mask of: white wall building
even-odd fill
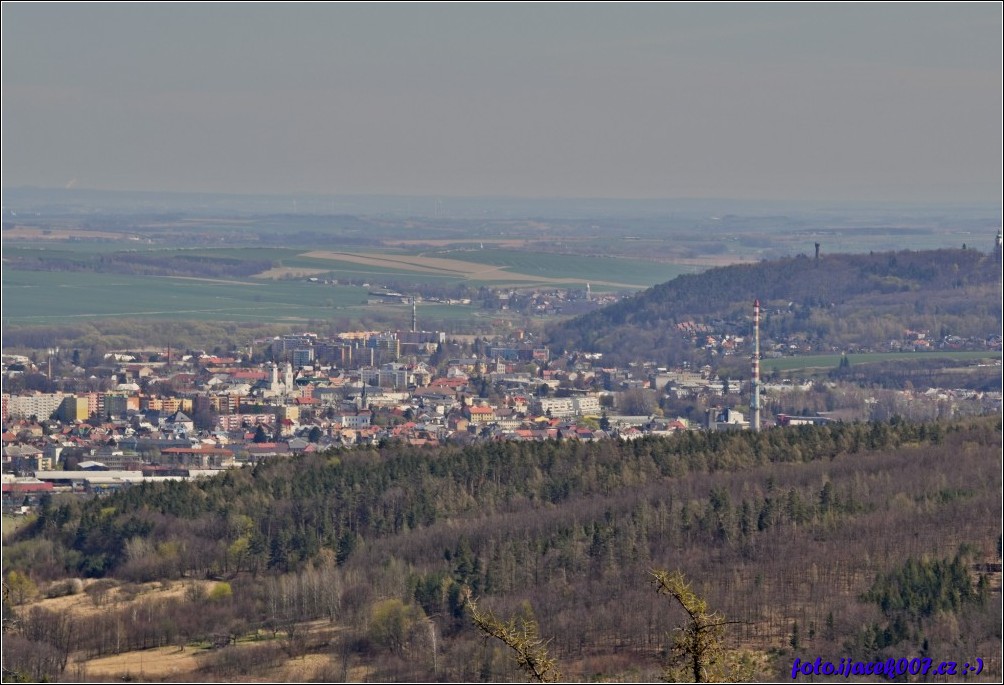
[[[67,395],[63,393],[38,393],[33,395],[13,396],[4,396],[8,410],[8,417],[13,418],[27,418],[34,416],[41,420],[47,419],[58,410],[64,399]]]

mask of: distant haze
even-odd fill
[[[255,194],[284,193],[601,198],[730,198],[786,201],[1000,203],[1002,127],[1002,5],[990,2],[939,4],[459,4],[2,4],[3,186]]]

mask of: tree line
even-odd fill
[[[7,267],[16,270],[42,271],[112,273],[122,275],[181,276],[207,278],[240,278],[252,276],[277,266],[274,260],[257,260],[187,254],[162,254],[131,251],[123,251],[95,255],[88,258],[81,258],[77,255],[65,258],[44,255],[35,257],[24,255],[13,255],[7,262]]]

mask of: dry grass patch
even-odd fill
[[[290,642],[281,633],[277,639],[243,640],[220,648],[188,647],[183,649],[175,646],[133,651],[86,660],[81,658],[68,668],[68,672],[87,679],[108,680],[175,681],[180,682],[224,679],[235,682],[303,682],[341,672],[344,667],[341,660],[335,657],[334,638],[340,629],[326,621],[320,620],[298,624],[299,648],[291,652]],[[372,669],[357,666],[349,669],[349,679],[365,678]]]
[[[291,267],[275,267],[259,273],[254,276],[256,278],[277,280],[286,277],[307,277],[319,274],[327,273],[330,269],[303,268]]]
[[[464,278],[468,280],[489,281],[496,281],[508,283],[535,283],[576,284],[583,283],[582,279],[572,278],[553,278],[513,272],[504,267],[445,258],[410,255],[385,255],[374,253],[352,253],[325,251],[312,251],[301,255],[309,258],[347,262],[401,271],[408,271]],[[626,284],[602,281],[591,281],[597,284],[615,287],[637,287]]]
[[[530,241],[523,239],[467,239],[459,238],[457,239],[431,239],[427,240],[415,239],[401,239],[397,240],[387,239],[381,240],[382,244],[389,246],[416,246],[445,247],[457,244],[490,244],[497,247],[512,248],[524,248]]]
[[[107,580],[92,579],[83,581],[84,588],[82,593],[50,598],[41,598],[24,606],[27,607],[36,606],[51,611],[68,614],[76,618],[87,618],[106,611],[110,608],[119,608],[139,599],[155,598],[159,599],[182,598],[194,586],[202,586],[207,593],[215,586],[214,581],[192,580],[163,583],[157,582],[143,584],[119,583]]]
[[[44,240],[68,240],[72,238],[87,239],[135,240],[139,237],[134,234],[117,233],[101,231],[78,229],[46,229],[23,226],[16,226],[2,230],[5,239]]]
[[[196,281],[229,285],[248,286],[259,286],[264,284],[251,283],[244,281],[196,277],[181,276],[167,276],[163,277],[178,280]]]
[[[130,652],[78,662],[68,667],[68,672],[73,673],[77,668],[84,678],[93,679],[118,680],[157,680],[172,679],[189,680],[183,676],[196,673],[200,667],[199,657],[206,650],[192,649],[181,649],[174,646]]]

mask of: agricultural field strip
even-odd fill
[[[410,257],[403,255],[398,258],[371,253],[357,253],[318,251],[304,253],[303,256],[321,259],[330,259],[377,266],[391,266],[407,270],[431,273],[441,273],[445,272],[455,276],[469,276],[479,272],[475,265],[455,260],[430,258],[418,256]],[[485,266],[484,270],[492,270],[496,267]]]
[[[288,267],[284,266],[272,268],[254,275],[254,278],[260,279],[271,280],[287,277],[309,277],[327,273],[332,269],[296,267]]]
[[[85,229],[54,228],[48,229],[26,226],[17,226],[3,229],[3,238],[10,240],[26,240],[63,241],[74,238],[83,239],[120,240],[134,239],[138,234],[134,232],[114,232]]]
[[[153,276],[153,278],[165,278],[186,281],[191,281],[238,286],[262,286],[267,284],[238,280],[218,279],[187,276]]]
[[[367,303],[363,292],[357,288],[322,288],[295,282],[262,283],[267,289],[245,289],[242,283],[222,283],[206,282],[195,279],[176,280],[170,279],[155,301],[149,302],[150,309],[138,310],[134,302],[121,302],[124,311],[114,311],[118,300],[111,292],[97,289],[95,294],[71,305],[66,298],[46,299],[43,307],[39,297],[22,295],[10,301],[10,305],[33,303],[24,312],[7,307],[4,311],[4,324],[42,324],[57,321],[74,321],[91,319],[143,317],[208,320],[297,322],[331,317],[333,311],[395,312],[401,309],[401,305],[375,305]],[[420,312],[437,318],[466,320],[482,314],[468,306],[419,303]],[[177,301],[177,296],[171,294],[175,285],[194,286],[203,294],[193,296],[205,303],[220,304],[225,306],[185,307],[170,307],[167,303]],[[5,295],[22,290],[29,291],[40,286],[5,283]],[[239,299],[232,295],[214,293],[227,291],[234,284],[245,296]],[[93,303],[90,311],[81,311],[81,302]],[[297,290],[274,299],[277,291]],[[302,298],[307,295],[319,300],[303,303]],[[66,284],[54,287],[62,289],[80,287]],[[123,283],[115,287],[117,291],[131,286]],[[261,299],[249,300],[261,293]]]
[[[287,318],[293,311],[299,316],[318,318],[330,316],[333,307],[359,306],[365,304],[365,294],[356,287],[317,288],[302,282],[274,282],[263,288],[248,288],[245,282],[217,282],[194,279],[158,278],[84,273],[23,272],[4,270],[4,322],[39,322],[55,320],[73,320],[89,318],[143,316],[194,316],[248,319],[267,317]],[[63,294],[68,289],[75,291],[75,298],[69,298]]]
[[[405,270],[389,270],[376,268],[368,269],[348,269],[340,267],[316,268],[292,266],[274,268],[254,275],[253,278],[265,280],[280,280],[290,276],[303,278],[325,274],[329,274],[337,278],[347,275],[355,275],[371,280],[375,280],[379,277],[398,279],[407,276],[411,282],[434,283],[455,283],[467,280],[462,277],[439,273],[422,273]]]
[[[28,316],[20,316],[10,322],[33,321],[46,323],[52,321],[67,319],[94,319],[130,317],[167,316],[174,317],[185,315],[229,314],[253,321],[259,321],[263,319],[261,307],[201,309],[187,309],[102,313],[62,314],[57,316],[50,315]],[[302,317],[285,316],[284,320],[303,320]],[[290,305],[291,308],[312,309],[306,306]],[[247,310],[248,314],[244,315],[237,314],[243,310]]]
[[[595,279],[614,280],[628,280],[641,286],[648,286],[664,282],[687,271],[686,267],[676,264],[627,257],[595,254],[570,254],[524,250],[509,250],[490,247],[481,249],[455,248],[433,251],[433,255],[449,255],[448,258],[506,268],[518,273],[556,277],[586,278],[593,283]]]
[[[450,239],[382,239],[382,244],[389,246],[398,246],[421,247],[425,246],[442,248],[457,244],[491,244],[498,247],[521,248],[534,241],[527,239],[497,239],[487,238],[483,239],[473,238],[454,238]]]
[[[344,261],[375,266],[389,266],[416,272],[446,274],[462,277],[472,280],[505,282],[510,281],[542,282],[551,283],[580,283],[586,279],[580,278],[552,278],[511,272],[502,267],[458,260],[417,256],[394,258],[371,253],[354,253],[318,251],[304,253],[304,257]],[[639,287],[635,284],[595,281],[599,285],[633,289]]]
[[[494,244],[489,241],[487,249],[478,250],[455,247],[457,259],[435,257],[436,249],[427,243],[433,254],[369,253],[338,253],[343,259],[333,258],[334,253],[324,251],[306,252],[293,248],[252,246],[238,247],[154,247],[132,243],[126,250],[123,241],[105,242],[79,242],[71,246],[64,243],[35,240],[8,246],[4,257],[23,260],[29,265],[36,260],[42,265],[49,261],[80,263],[84,270],[99,273],[116,273],[95,260],[100,255],[113,255],[120,259],[128,253],[159,256],[169,266],[173,258],[195,257],[228,262],[249,260],[278,262],[273,268],[254,274],[259,279],[306,277],[334,271],[349,273],[398,276],[422,274],[428,278],[504,283],[576,283],[589,282],[619,289],[640,289],[671,278],[686,270],[685,266],[629,258],[598,255],[564,254],[515,249],[512,241]],[[26,266],[19,264],[16,268],[21,271]],[[456,241],[443,241],[456,246]],[[439,248],[447,253],[454,250]]]
[[[943,351],[921,352],[898,352],[855,354],[847,354],[848,361],[853,365],[892,361],[915,361],[935,359],[966,360],[991,359],[1001,359],[1002,353],[998,351],[989,350],[985,351]],[[812,369],[832,369],[840,363],[841,354],[813,355],[761,360],[761,370],[776,368],[780,371]]]

